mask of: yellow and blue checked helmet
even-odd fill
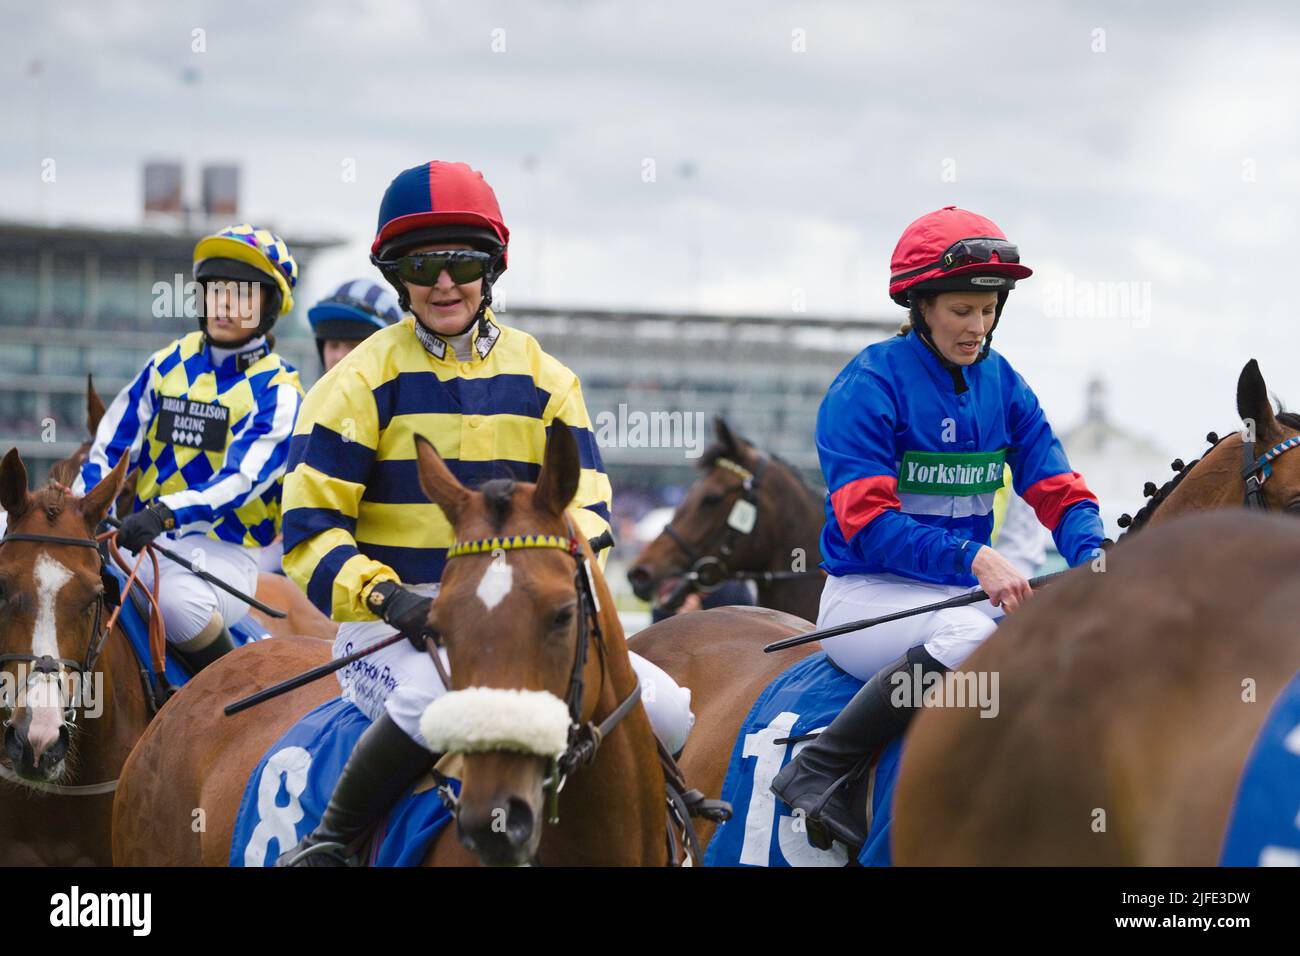
[[[194,250],[194,268],[196,277],[200,275],[203,261],[213,259],[232,259],[245,264],[273,279],[280,292],[279,316],[288,313],[293,307],[292,294],[298,279],[298,264],[284,241],[271,231],[248,224],[230,226],[200,240]]]

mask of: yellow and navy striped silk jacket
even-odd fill
[[[138,474],[134,511],[156,498],[173,511],[179,533],[202,532],[216,539],[249,547],[269,545],[279,532],[281,491],[295,419],[303,397],[298,373],[266,345],[244,350],[215,364],[202,332],[194,331],[155,353],[136,378],[116,396],[100,423],[92,448],[72,489],[78,495],[93,487],[127,453]]]
[[[558,418],[572,430],[580,451],[582,471],[571,512],[579,533],[593,538],[609,526],[611,491],[576,374],[546,353],[528,333],[495,324],[489,309],[486,335],[473,334],[472,361],[461,363],[448,343],[424,331],[423,344],[411,316],[369,337],[309,390],[296,428],[285,482],[283,566],[316,606],[337,621],[374,620],[364,601],[373,585],[388,579],[411,584],[439,582],[454,531],[439,507],[428,501],[419,485],[414,437],[417,433],[430,440],[456,477],[469,488],[501,476],[534,482],[539,474],[549,427]]]

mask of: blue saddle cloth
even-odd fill
[[[271,866],[280,854],[292,848],[317,825],[342,770],[357,741],[371,721],[349,701],[335,697],[305,715],[271,747],[258,764],[246,786],[236,820],[230,853],[230,866]],[[419,866],[431,842],[451,818],[435,789],[404,796],[378,827],[365,856],[370,866]],[[459,782],[452,781],[453,790],[459,793]]]
[[[731,757],[721,796],[733,806],[733,817],[718,828],[705,853],[706,866],[844,866],[849,859],[839,843],[826,852],[812,847],[786,805],[779,802],[769,788],[773,778],[801,745],[776,741],[817,731],[827,726],[864,683],[838,669],[822,651],[793,665],[776,678],[759,696],[745,719]],[[892,809],[893,784],[902,744],[897,739],[885,749],[876,765],[872,794],[873,820],[859,862],[867,865],[889,865],[888,833]]]
[[[1299,672],[1290,681],[1271,708],[1249,754],[1236,794],[1220,859],[1222,866],[1300,866],[1300,676]]]
[[[108,569],[115,576],[122,591],[123,606],[119,621],[133,649],[145,672],[149,674],[150,682],[154,682],[149,644],[147,624],[132,598],[125,593],[126,575],[115,565]],[[269,632],[250,615],[246,615],[229,628],[234,642],[237,647],[255,641],[270,638]],[[175,656],[169,643],[165,666],[165,675],[172,686],[178,688],[187,682],[192,677]],[[155,695],[160,689],[154,685]]]

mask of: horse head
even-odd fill
[[[689,489],[662,533],[644,548],[626,574],[636,596],[645,601],[662,595],[655,592],[671,588],[674,579],[693,569],[716,576],[731,571],[767,569],[773,545],[770,537],[781,523],[772,519],[778,504],[772,497],[773,484],[760,481],[771,459],[747,441],[734,434],[721,415],[715,419],[716,443],[704,452],[699,463],[702,473]]]
[[[18,777],[51,784],[65,776],[69,765],[75,763],[75,743],[68,718],[86,699],[104,609],[100,554],[95,546],[95,532],[124,480],[127,456],[84,497],[75,499],[55,484],[31,494],[26,470],[16,449],[11,449],[0,464],[0,504],[7,513],[7,525],[0,549],[0,683],[5,698],[4,753]]]
[[[1162,522],[1191,511],[1247,506],[1288,513],[1300,513],[1300,454],[1286,454],[1300,443],[1300,414],[1275,410],[1264,379],[1254,358],[1244,366],[1237,385],[1237,410],[1244,427],[1221,437],[1213,432],[1206,436],[1211,445],[1201,458],[1186,462],[1179,459],[1172,463],[1175,475],[1160,487],[1149,481],[1144,491],[1149,500],[1134,516],[1121,516],[1120,525],[1132,532],[1147,524]],[[1258,495],[1251,501],[1252,488]]]
[[[453,525],[457,545],[451,551],[426,628],[446,650],[451,691],[431,704],[421,720],[421,732],[433,749],[465,755],[456,817],[460,841],[487,864],[520,864],[534,860],[542,837],[547,790],[560,784],[574,731],[638,692],[612,599],[589,548],[566,511],[577,490],[581,467],[576,443],[568,428],[558,421],[552,426],[537,484],[496,479],[473,491],[461,485],[428,441],[416,437],[419,479],[424,492]]]

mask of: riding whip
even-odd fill
[[[252,607],[274,618],[286,618],[288,613],[273,608],[243,593],[205,570],[197,568],[188,560],[157,544],[151,542],[149,546],[159,553],[197,576],[208,583],[223,590]],[[103,521],[113,528],[120,528],[120,522],[112,517],[106,517]]]
[[[764,652],[769,653],[786,649],[905,618],[946,609],[974,604],[987,599],[987,593],[982,589],[959,595],[940,602],[899,611],[882,616],[839,625],[794,636],[774,642],[764,647]],[[1033,578],[1028,581],[1031,588],[1037,588],[1066,573],[1066,571],[1059,571]]]

